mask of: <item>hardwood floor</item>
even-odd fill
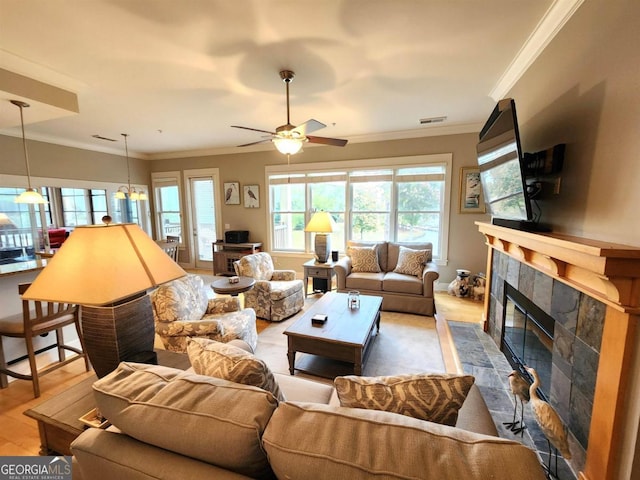
[[[69,387],[93,375],[93,371],[88,372],[84,371],[84,362],[78,360],[40,378],[41,397],[33,398],[32,382],[23,380],[12,380],[7,388],[0,390],[0,423],[2,427],[0,431],[0,456],[16,455],[21,456],[27,456],[38,455],[40,448],[40,440],[36,421],[23,415],[24,411],[60,393]]]
[[[445,291],[437,291],[434,295],[436,306],[436,311],[448,320],[464,322],[477,323],[483,322],[483,302],[474,300],[471,298],[461,298],[450,295]]]

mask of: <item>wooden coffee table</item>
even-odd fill
[[[96,407],[92,387],[93,383],[97,380],[97,376],[91,376],[61,393],[42,403],[24,412],[25,415],[37,420],[41,443],[40,455],[50,455],[54,454],[71,455],[70,444],[88,427],[78,419]],[[186,369],[191,366],[187,354],[170,352],[165,350],[157,350],[158,364],[181,369]]]
[[[303,352],[353,364],[353,372],[357,375],[362,375],[362,370],[369,348],[374,337],[374,329],[380,330],[380,310],[383,297],[360,295],[360,308],[352,310],[348,308],[346,293],[329,292],[310,307],[299,319],[283,333],[288,336],[288,357],[290,374],[294,375],[296,352]],[[321,326],[312,325],[311,318],[317,314],[325,314],[329,319]]]

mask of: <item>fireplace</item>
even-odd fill
[[[513,368],[531,381],[534,381],[525,370],[525,366],[534,368],[538,374],[541,384],[538,394],[547,401],[551,398],[553,343],[555,320],[512,286],[505,282],[504,288],[503,335],[500,348]]]
[[[529,333],[547,347],[544,325],[536,325],[539,330],[528,327],[529,309],[526,305],[512,306],[504,293],[512,287],[555,320],[553,328],[550,402],[560,414],[568,428],[573,457],[570,462],[580,480],[636,478],[640,472],[640,464],[634,456],[640,444],[628,431],[629,424],[637,426],[635,406],[640,406],[640,389],[632,380],[640,371],[636,361],[637,339],[640,333],[640,248],[562,234],[523,232],[482,222],[475,222],[488,244],[487,283],[488,289],[484,305],[485,330],[500,347],[505,331],[510,331],[513,325],[504,325],[505,309],[518,328],[523,327],[521,337]]]

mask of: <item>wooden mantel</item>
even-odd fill
[[[481,222],[476,222],[480,232],[484,234],[489,248],[487,268],[487,285],[491,285],[491,269],[494,251],[499,251],[606,304],[606,309],[586,459],[583,471],[579,474],[581,480],[615,480],[620,478],[620,462],[622,451],[630,452],[623,442],[629,402],[628,386],[634,373],[630,367],[635,346],[636,332],[640,319],[640,248],[598,241],[554,233],[539,233],[525,232]],[[489,295],[485,295],[485,319],[489,313]]]
[[[505,253],[603,302],[628,313],[640,314],[640,248],[592,240],[555,233],[531,233],[480,222],[476,222],[480,231],[485,235],[489,246]]]

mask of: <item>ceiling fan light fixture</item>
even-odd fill
[[[277,137],[272,139],[272,141],[280,153],[285,154],[292,155],[297,154],[302,149],[303,139],[299,138],[281,137]]]

